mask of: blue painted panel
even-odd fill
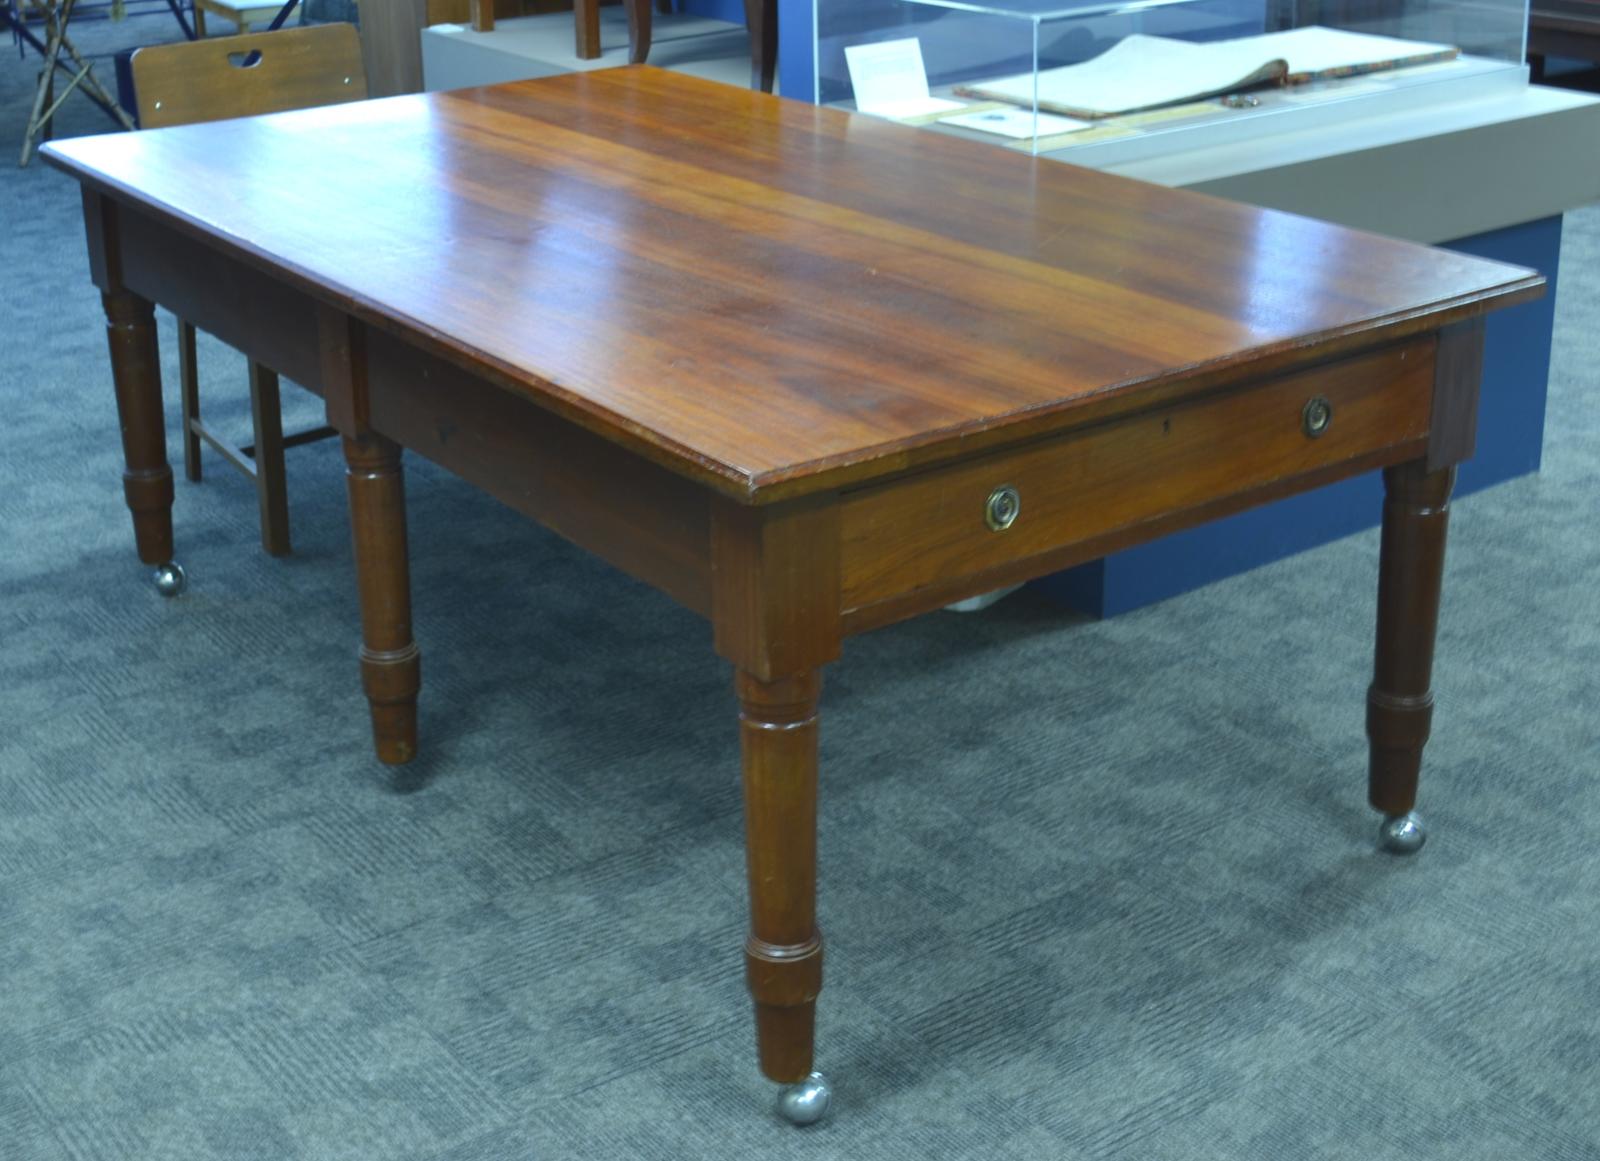
[[[1035,582],[1043,591],[1082,611],[1102,618],[1138,608],[1376,525],[1381,515],[1382,485],[1378,472],[1369,474],[1180,533]],[[1545,273],[1550,286],[1542,299],[1490,315],[1486,324],[1484,368],[1476,455],[1460,469],[1456,495],[1462,495],[1539,469],[1558,271],[1562,220],[1559,216],[1447,243],[1447,249],[1535,268]]]
[[[693,15],[743,24],[745,19],[742,0],[675,0],[675,7],[679,10]]]
[[[778,0],[779,28],[779,72],[778,89],[783,96],[810,102],[816,101],[815,54],[815,0]]]
[[[1548,284],[1545,296],[1539,300],[1488,317],[1477,454],[1460,469],[1458,495],[1539,470],[1540,466],[1559,267],[1562,218],[1557,216],[1445,244],[1447,248],[1480,257],[1531,267],[1545,274]]]

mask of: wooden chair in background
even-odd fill
[[[358,33],[350,24],[329,24],[140,48],[131,56],[137,114],[143,129],[263,114],[364,99],[367,91]],[[253,361],[248,365],[254,444],[238,446],[202,422],[199,406],[195,327],[181,318],[177,321],[185,474],[190,481],[201,480],[201,441],[209,443],[228,463],[254,479],[258,497],[263,548],[272,555],[286,555],[290,548],[284,448],[333,435],[333,429],[323,426],[284,437],[277,372]]]

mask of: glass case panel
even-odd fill
[[[1123,160],[1164,150],[1196,148],[1254,134],[1483,95],[1500,88],[1524,85],[1527,0],[816,0],[816,64],[817,99],[1034,152],[1088,150]]]

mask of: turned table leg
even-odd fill
[[[123,478],[126,503],[132,515],[138,555],[143,563],[155,565],[158,590],[169,596],[183,591],[184,570],[173,560],[172,508],[174,496],[173,472],[167,460],[159,359],[152,303],[124,289],[102,294],[107,321],[108,343],[125,460]]]
[[[813,1072],[815,1009],[821,987],[822,945],[816,922],[818,709],[822,667],[839,656],[841,640],[838,505],[830,501],[758,507],[725,502],[712,507],[713,630],[717,652],[733,664],[739,701],[749,900],[751,927],[745,946],[747,982],[754,1000],[760,1068],[780,1085],[778,1113],[797,1125],[816,1121],[827,1112],[832,1093],[823,1075]]]
[[[1382,528],[1374,679],[1368,694],[1367,729],[1370,742],[1369,802],[1386,816],[1379,835],[1382,846],[1395,854],[1418,851],[1426,838],[1422,822],[1414,812],[1423,748],[1429,736],[1433,701],[1430,685],[1448,520],[1448,503],[1455,476],[1454,466],[1429,472],[1424,461],[1414,461],[1384,470],[1386,494]]]
[[[828,1094],[824,1080],[812,1072],[815,1008],[822,981],[822,941],[816,922],[817,744],[820,672],[766,682],[741,671],[735,680],[739,699],[751,930],[745,945],[747,980],[754,1001],[760,1066],[769,1079],[797,1086],[783,1093],[781,1109],[793,1121],[815,1120],[827,1110]]]
[[[420,653],[412,635],[401,447],[381,435],[369,433],[343,439],[362,624],[361,666],[363,686],[370,705],[375,748],[381,762],[400,765],[415,756],[417,737],[417,697],[420,686]]]

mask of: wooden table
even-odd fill
[[[1044,161],[977,143],[638,67],[52,145],[46,156],[82,183],[93,279],[103,293],[138,555],[153,566],[173,559],[173,478],[166,454],[152,303],[161,303],[320,394],[344,441],[362,611],[361,668],[380,758],[393,764],[414,755],[419,659],[410,620],[401,448],[426,456],[702,614],[735,675],[743,759],[751,930],[744,947],[764,1073],[786,1083],[808,1076],[823,950],[814,915],[818,690],[845,637],[1292,492],[1381,467],[1386,481],[1375,674],[1368,699],[1371,803],[1389,819],[1391,845],[1416,846],[1409,818],[1431,713],[1430,672],[1453,465],[1472,452],[1484,312],[1540,293],[1536,273]]]

